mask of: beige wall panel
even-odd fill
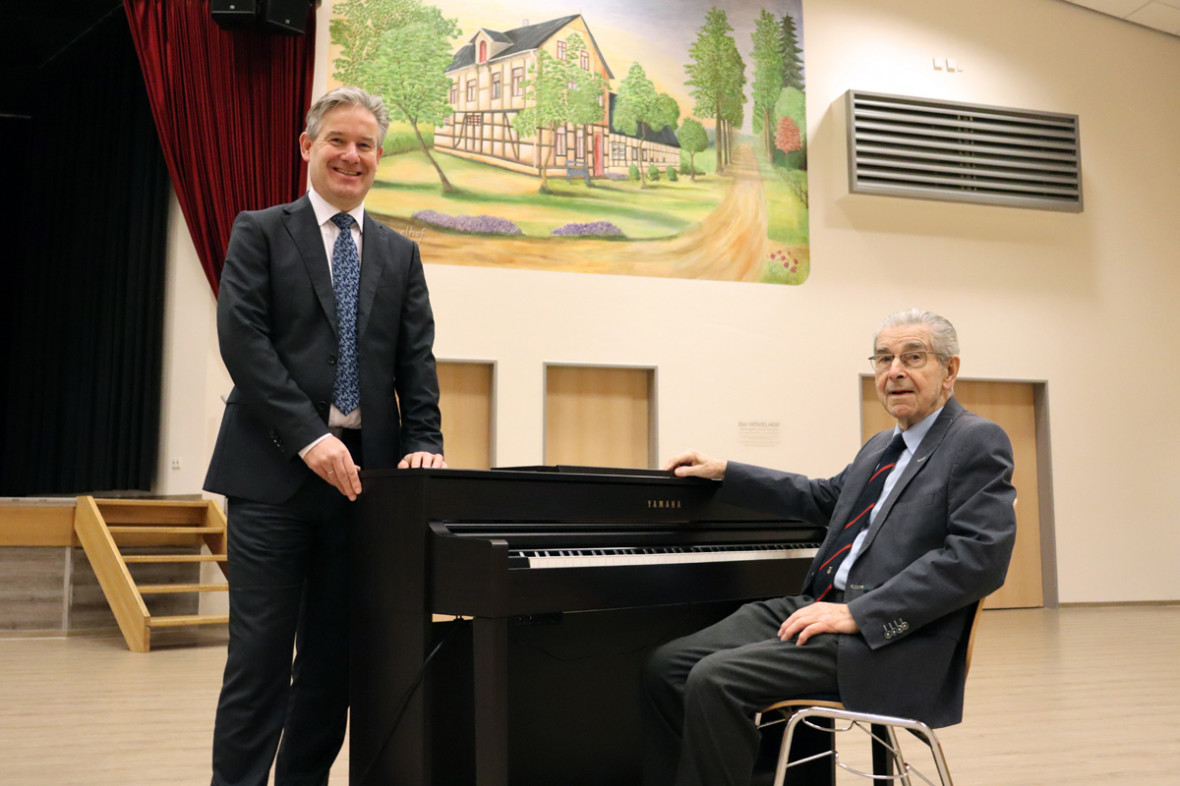
[[[650,467],[652,373],[651,369],[563,366],[550,365],[546,372],[545,425],[545,463],[550,464],[643,468]]]
[[[1034,398],[1034,387],[1032,383],[961,380],[956,381],[955,396],[964,407],[1000,425],[1012,441],[1015,465],[1013,482],[1018,494],[1017,519],[1017,539],[1006,582],[1001,589],[989,596],[985,603],[986,608],[1038,607],[1043,605],[1042,560],[1038,498],[1037,462]],[[866,376],[862,378],[862,418],[864,439],[896,423],[882,407],[876,394],[873,378]]]
[[[492,403],[493,367],[491,363],[439,361],[438,371],[445,454],[449,467],[469,469],[488,469],[492,464]]]

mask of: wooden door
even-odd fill
[[[545,427],[545,463],[551,465],[596,466],[630,468],[651,468],[653,423],[652,411],[653,370],[648,368],[629,368],[551,365],[546,370]]]
[[[1036,423],[1034,402],[1035,390],[1033,383],[968,380],[959,379],[955,385],[955,396],[965,408],[1000,425],[1012,441],[1015,465],[1013,483],[1017,490],[1017,539],[1006,582],[1001,589],[989,596],[985,603],[985,608],[1010,608],[1039,607],[1044,606],[1037,467]],[[864,439],[896,424],[880,403],[871,377],[862,377],[862,430]]]
[[[437,366],[440,389],[440,405],[445,454],[448,466],[455,468],[488,469],[492,463],[492,390],[493,368],[491,363],[440,361]]]

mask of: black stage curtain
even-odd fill
[[[6,186],[12,205],[9,224],[14,255],[4,262],[0,359],[5,377],[0,387],[0,496],[20,496],[151,489],[156,469],[159,430],[164,276],[168,191],[167,173],[125,14],[120,9],[97,20],[94,26],[36,70],[27,116],[2,121],[3,147],[16,171]]]

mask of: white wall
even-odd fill
[[[174,192],[169,205],[169,246],[166,263],[165,317],[161,420],[161,436],[155,493],[163,495],[200,494],[222,413],[221,396],[228,395],[232,383],[219,355],[216,330],[216,301],[206,279]],[[201,614],[228,614],[228,597],[223,593],[202,593],[199,600]],[[217,565],[201,564],[201,583],[216,583],[224,579]],[[224,506],[221,495],[208,495]]]
[[[918,305],[946,314],[960,329],[964,377],[1044,381],[1048,391],[1061,602],[1180,600],[1177,571],[1180,460],[1180,416],[1172,402],[1180,377],[1177,248],[1180,237],[1180,102],[1180,40],[1053,0],[812,0],[804,5],[811,176],[811,279],[800,288],[427,265],[438,330],[439,358],[497,360],[497,464],[532,464],[542,460],[543,363],[558,361],[658,366],[660,456],[691,446],[719,455],[817,474],[838,472],[859,445],[859,376],[878,319],[895,309]],[[1079,114],[1086,210],[1075,214],[848,195],[842,95],[850,88]],[[215,359],[212,301],[197,262],[173,250],[163,461],[175,446],[186,453],[182,471],[160,470],[168,492],[196,491],[221,409],[218,397],[229,390]],[[739,439],[738,422],[779,421],[779,445],[750,448]],[[954,75],[932,69],[933,56],[959,59],[965,70]],[[326,38],[320,37],[321,85],[327,64]],[[320,31],[326,31],[330,4],[323,4]],[[178,226],[174,246],[189,244]]]
[[[221,417],[221,396],[227,395],[232,385],[219,354],[216,329],[216,300],[208,283],[174,192],[170,196],[168,233],[170,239],[166,263],[165,322],[160,445],[155,494],[176,495],[199,493],[202,485]]]

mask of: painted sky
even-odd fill
[[[639,61],[659,91],[671,94],[680,104],[682,118],[690,116],[694,102],[685,85],[685,65],[690,62],[689,48],[695,39],[709,9],[716,6],[726,10],[736,45],[746,63],[747,95],[752,77],[750,53],[753,47],[751,36],[757,16],[764,7],[777,18],[789,13],[795,21],[800,48],[804,45],[801,0],[765,0],[761,2],[742,0],[677,0],[673,2],[637,2],[633,0],[583,0],[567,3],[550,0],[521,0],[499,3],[486,0],[435,0],[434,4],[448,17],[457,19],[462,32],[455,49],[469,40],[480,26],[501,31],[577,13],[582,14],[615,76],[612,88],[616,88],[634,61]],[[747,100],[745,130],[749,131],[751,109]]]

